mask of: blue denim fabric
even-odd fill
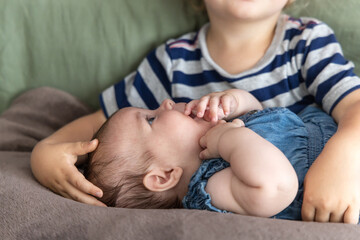
[[[314,107],[307,107],[297,115],[285,108],[269,108],[261,111],[249,112],[239,118],[244,121],[245,126],[249,128],[272,143],[284,153],[293,166],[297,174],[299,181],[299,191],[294,201],[285,209],[273,217],[284,219],[301,220],[301,209],[303,194],[303,184],[304,178],[309,168],[319,154],[328,140],[337,131],[337,126],[333,119],[321,110]],[[197,171],[192,177],[189,186],[189,190],[183,201],[184,208],[201,209],[219,212],[228,212],[224,210],[218,209],[211,204],[211,197],[205,190],[208,179],[214,174],[230,165],[222,159],[211,159],[203,162]]]

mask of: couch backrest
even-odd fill
[[[94,107],[98,107],[98,95],[101,90],[118,81],[134,69],[147,52],[168,38],[176,37],[183,33],[197,29],[207,20],[205,15],[195,13],[185,0],[42,0],[0,0],[0,113],[9,106],[10,101],[20,93],[28,89],[41,86],[50,86],[62,89],[74,95]],[[334,29],[344,49],[346,56],[353,61],[360,64],[360,48],[358,42],[360,38],[360,31],[357,27],[357,14],[360,10],[360,1],[356,0],[339,1],[333,0],[297,0],[296,5],[287,11],[296,16],[303,15],[313,16],[325,21]],[[305,2],[309,2],[309,6],[305,8],[299,7]]]
[[[338,40],[341,44],[346,58],[354,62],[356,67],[355,72],[360,76],[360,30],[359,26],[360,2],[359,0],[348,0],[344,1],[336,0],[296,0],[296,3],[287,12],[293,16],[309,16],[317,18],[325,22],[334,30]]]
[[[40,86],[50,86],[65,90],[93,106],[97,107],[99,92],[119,80],[136,67],[139,61],[144,57],[147,52],[168,38],[175,37],[182,33],[195,30],[205,22],[204,15],[198,15],[182,0],[35,0],[0,0],[0,113],[16,95],[28,89]]]

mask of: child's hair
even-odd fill
[[[203,1],[204,0],[186,0],[196,11],[200,12],[204,12],[205,10],[205,5]]]
[[[288,7],[293,4],[296,0],[288,0],[288,1],[285,7]]]
[[[147,189],[143,183],[143,179],[146,174],[151,162],[154,158],[151,151],[146,151],[142,153],[134,147],[122,150],[118,150],[125,138],[119,141],[112,141],[114,135],[110,125],[111,119],[110,117],[93,137],[99,139],[99,144],[97,148],[94,152],[89,154],[89,159],[88,163],[85,167],[84,174],[88,180],[103,190],[103,196],[100,200],[109,207],[132,208],[138,208],[142,209],[149,208],[162,209],[175,208],[182,208],[182,201],[174,194],[167,192],[154,192]]]

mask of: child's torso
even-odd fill
[[[320,104],[326,112],[331,112],[335,106],[344,96],[360,86],[359,79],[353,72],[353,65],[344,59],[340,47],[331,29],[325,24],[315,19],[306,18],[294,19],[283,14],[279,19],[272,42],[259,61],[257,56],[251,65],[256,65],[238,74],[231,74],[216,63],[210,56],[206,43],[206,33],[208,25],[203,26],[199,32],[186,34],[177,39],[173,39],[155,49],[142,62],[136,72],[130,74],[117,84],[106,89],[100,97],[100,103],[108,117],[120,108],[131,106],[153,109],[157,108],[164,99],[170,98],[177,102],[187,102],[201,97],[212,92],[235,88],[246,90],[256,97],[264,107],[287,107],[296,114],[309,105]],[[331,87],[337,84],[336,91]]]

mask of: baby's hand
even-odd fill
[[[87,180],[85,178],[78,170],[75,165],[79,156],[86,154],[95,150],[98,144],[98,140],[94,140],[89,142],[62,143],[56,144],[48,143],[44,142],[37,145],[34,150],[31,157],[31,165],[33,173],[39,182],[53,191],[67,198],[89,204],[100,206],[106,206],[94,197],[92,196],[102,197],[102,191],[97,187]]]
[[[217,158],[221,157],[219,153],[219,143],[221,140],[221,136],[226,132],[235,128],[244,127],[244,123],[241,119],[236,119],[231,122],[225,122],[224,120],[220,120],[217,125],[210,129],[200,140],[200,144],[202,148],[204,148],[205,149],[201,152],[199,157],[202,159],[206,159]]]
[[[220,92],[215,92],[202,97],[201,99],[191,101],[186,105],[184,113],[187,115],[194,114],[199,118],[203,118],[207,121],[211,121],[215,123],[220,119],[225,119],[230,113],[236,109],[239,104],[236,97],[232,93],[231,95],[231,90]]]

